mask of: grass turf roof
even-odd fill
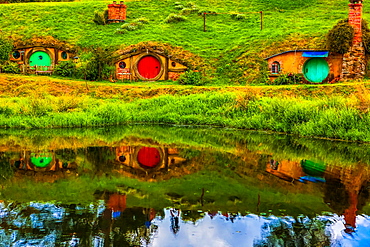
[[[151,1],[130,1],[125,3],[128,7],[127,18],[128,22],[140,17],[147,17],[150,21],[143,29],[122,34],[115,34],[115,30],[122,24],[113,24],[105,26],[100,26],[93,23],[94,11],[103,11],[111,1],[94,1],[47,3],[4,4],[0,6],[0,30],[9,35],[29,38],[35,35],[48,35],[80,46],[99,45],[126,46],[147,40],[159,41],[181,46],[197,54],[210,58],[216,58],[225,51],[237,46],[245,46],[245,50],[261,50],[260,44],[269,41],[277,41],[293,33],[298,33],[309,36],[324,36],[331,27],[340,19],[347,17],[348,9],[348,1],[335,1],[331,0],[321,1],[314,0],[306,1],[279,1],[275,0],[269,1],[193,1],[200,10],[213,10],[218,13],[245,12],[264,11],[264,29],[260,32],[259,14],[246,14],[246,20],[234,20],[227,14],[214,15],[207,16],[207,32],[203,32],[203,18],[195,14],[189,14],[187,22],[173,23],[164,23],[164,19],[171,13],[180,13],[174,7],[174,1],[165,1],[153,0]],[[365,19],[367,7],[364,3]],[[188,1],[180,1],[184,6]]]

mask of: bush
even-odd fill
[[[210,14],[215,15],[216,13],[216,11],[207,9],[202,9],[198,11],[198,15],[204,15],[205,12],[207,15],[212,15]]]
[[[246,19],[246,15],[244,14],[240,14],[235,12],[231,14],[231,18],[234,19],[238,20],[242,20]]]
[[[98,24],[99,25],[106,25],[108,22],[108,11],[107,9],[102,12],[100,11],[95,11],[94,20],[93,18],[94,23]]]
[[[7,61],[9,59],[9,55],[11,52],[13,48],[13,45],[11,40],[6,38],[2,36],[0,36],[0,61]]]
[[[115,32],[115,33],[122,34],[126,33],[128,31],[134,31],[139,29],[143,27],[144,25],[149,23],[149,19],[145,18],[146,17],[142,17],[134,20],[130,23],[126,23],[121,26],[121,29],[117,29]]]
[[[344,19],[344,20],[339,21],[329,32],[327,36],[327,42],[326,40],[327,49],[331,51],[332,52],[343,54],[349,51],[349,50],[351,46],[354,35],[354,31],[353,27],[348,24],[348,19]]]
[[[178,80],[179,83],[185,85],[202,85],[204,84],[202,80],[202,76],[200,72],[190,71],[186,71],[185,73],[181,74]]]
[[[78,69],[78,73],[82,77],[87,80],[94,81],[109,79],[112,73],[113,69],[112,65],[113,57],[113,52],[107,48],[95,47],[90,48],[90,52],[89,56],[86,56],[86,62],[81,62],[81,66]]]
[[[188,19],[184,16],[172,13],[163,21],[166,23],[176,23],[184,21],[185,21]]]
[[[76,76],[77,71],[76,69],[76,65],[74,62],[70,61],[60,61],[55,67],[54,72],[57,76],[58,75],[65,77],[72,77]]]
[[[304,78],[302,74],[286,73],[287,74],[282,74],[269,84],[276,85],[283,85],[294,84],[298,84],[303,82],[303,78]]]
[[[7,61],[5,61],[0,67],[1,68],[1,72],[4,73],[9,73],[18,74],[20,73],[20,69],[18,64],[13,62]]]
[[[121,28],[121,29],[129,31],[134,31],[140,29],[143,24],[141,23],[126,23],[122,25]]]
[[[362,34],[363,44],[367,53],[370,53],[370,29],[369,29],[367,21],[366,22],[363,18],[362,23]]]
[[[178,10],[181,10],[185,8],[183,5],[179,4],[175,4],[174,8]]]
[[[180,11],[180,15],[187,15],[193,13],[197,13],[199,10],[197,7],[195,8],[184,8]]]

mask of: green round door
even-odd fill
[[[305,77],[308,81],[317,83],[321,82],[328,76],[329,72],[329,66],[326,60],[322,58],[311,58],[304,64],[303,68],[303,72]]]
[[[29,62],[30,66],[51,66],[51,59],[49,55],[45,52],[41,51],[35,51],[30,57]]]

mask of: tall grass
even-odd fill
[[[262,97],[249,98],[241,104],[240,99],[242,94],[214,92],[184,96],[165,95],[149,99],[143,99],[128,103],[113,99],[108,101],[93,98],[88,96],[68,98],[69,96],[59,98],[52,96],[36,98],[0,98],[0,126],[5,127],[33,128],[58,127],[73,127],[115,125],[132,122],[177,124],[186,125],[208,125],[249,129],[270,130],[295,134],[303,136],[311,136],[332,138],[356,141],[370,141],[370,131],[368,127],[370,123],[370,116],[368,112],[361,111],[356,104],[355,99],[350,100],[340,96],[317,99],[309,99],[300,97],[292,98],[274,97],[276,98]]]

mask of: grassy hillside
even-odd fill
[[[332,0],[282,1],[277,0],[263,1],[221,1],[217,0],[195,1],[191,4],[187,1],[149,0],[145,1],[132,1],[126,2],[128,8],[127,23],[141,17],[146,17],[150,21],[141,29],[120,34],[115,31],[123,24],[97,25],[93,21],[95,11],[103,11],[111,1],[90,1],[46,3],[0,4],[0,28],[4,34],[14,38],[27,39],[35,35],[40,36],[50,36],[65,41],[83,48],[93,45],[121,48],[144,41],[156,41],[169,43],[175,46],[180,46],[200,56],[215,68],[214,77],[227,81],[231,78],[234,82],[243,83],[250,80],[247,69],[255,66],[255,61],[259,59],[283,50],[309,48],[323,48],[323,39],[330,28],[339,20],[347,17],[348,9],[348,1],[344,0],[336,1]],[[186,8],[191,5],[197,9],[194,13],[184,14],[188,20],[178,23],[164,23],[167,16],[172,13],[180,14],[181,10],[175,8],[175,3],[181,3]],[[197,11],[212,11],[222,14],[212,15],[207,15],[206,27],[207,31],[203,32],[203,17],[198,15]],[[230,16],[231,12],[245,13],[245,19],[239,20]],[[259,11],[263,11],[263,31],[260,30],[260,16]],[[364,3],[364,17],[369,16],[367,4]]]

